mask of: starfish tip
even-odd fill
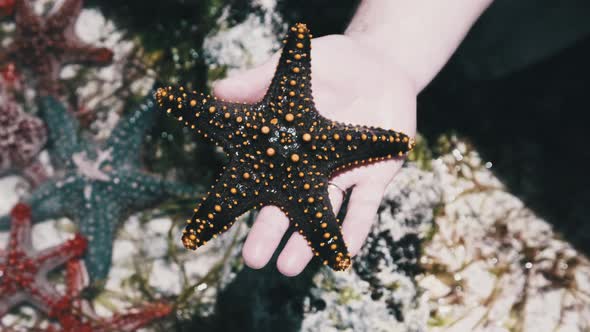
[[[88,243],[87,239],[85,237],[78,233],[76,233],[73,239],[71,239],[69,243],[72,247],[73,250],[76,254],[78,256],[80,255],[87,249]]]
[[[292,28],[299,30],[297,29],[302,29],[303,31],[303,33],[308,32],[309,32],[309,30],[306,24],[299,22]]]
[[[339,271],[344,271],[348,269],[351,265],[351,259],[347,257],[337,262],[336,263],[334,266],[334,270]]]
[[[199,242],[199,241],[194,233],[195,232],[191,232],[183,234],[182,239],[183,244],[187,249],[194,250],[195,250],[200,246],[196,243]]]
[[[23,203],[19,203],[12,209],[11,214],[11,216],[18,220],[29,219],[31,216],[31,210],[29,206]]]
[[[107,48],[97,48],[93,53],[90,61],[99,64],[106,64],[111,63],[114,57],[114,53],[111,49]]]
[[[166,303],[156,303],[150,307],[149,310],[145,310],[150,314],[149,316],[160,318],[167,316],[172,312],[173,308],[172,306]]]

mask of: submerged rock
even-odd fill
[[[441,144],[441,157],[430,162],[431,170],[421,170],[412,165],[403,169],[389,188],[381,205],[377,221],[350,271],[339,273],[323,269],[314,279],[314,285],[306,302],[302,331],[577,331],[589,329],[590,313],[590,262],[554,232],[550,225],[531,211],[516,197],[508,192],[491,171],[492,163],[483,161],[470,145],[452,136]]]
[[[346,272],[335,272],[324,269],[314,279],[315,285],[306,304],[306,313],[303,323],[303,331],[425,331],[428,314],[426,299],[419,289],[415,281],[415,276],[421,272],[419,261],[422,243],[432,228],[435,209],[441,200],[441,189],[434,174],[411,165],[402,170],[387,190],[378,213],[378,219],[361,251],[354,259],[353,269]]]

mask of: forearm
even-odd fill
[[[490,4],[494,0],[362,0],[358,10],[345,33],[351,37],[384,54],[391,61],[402,69],[414,83],[417,94],[421,91],[434,77],[448,60],[477,19]]]

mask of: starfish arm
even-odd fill
[[[65,278],[66,288],[65,295],[71,299],[78,298],[83,290],[85,286],[85,277],[83,264],[82,260],[70,260],[66,266],[66,274]]]
[[[100,65],[105,65],[111,63],[114,55],[113,51],[105,47],[95,47],[75,39],[68,41],[65,46],[63,57],[63,63],[78,63]]]
[[[18,270],[14,270],[14,267],[3,267],[8,269],[9,273],[6,274],[4,281],[0,280],[0,312],[7,310],[23,301],[27,301],[33,304],[40,309],[47,312],[53,303],[58,300],[59,296],[49,284],[46,277],[47,271],[43,269],[42,265],[34,258],[30,260],[28,258],[33,252],[31,233],[31,210],[29,206],[19,203],[11,210],[12,224],[9,242],[9,246],[6,253],[9,258],[9,263],[18,267]]]
[[[103,281],[107,278],[112,262],[112,250],[117,222],[121,217],[121,213],[114,202],[106,206],[94,206],[84,213],[78,216],[80,233],[88,239],[88,245],[85,257],[85,263],[88,274],[91,281]]]
[[[117,194],[122,199],[118,202],[126,208],[141,209],[149,208],[170,198],[190,198],[203,192],[203,190],[194,186],[182,184],[177,182],[167,181],[155,176],[140,172],[132,171],[118,172],[118,182]]]
[[[17,0],[15,4],[15,19],[17,30],[17,34],[19,33],[18,29],[39,29],[41,26],[41,19],[35,12],[28,0]]]
[[[34,263],[38,268],[34,282],[30,287],[32,289],[29,300],[38,308],[51,315],[55,307],[59,305],[63,297],[57,293],[50,283],[47,278],[48,273],[57,268],[81,256],[86,248],[86,240],[77,233],[74,238],[69,240],[62,244],[38,252],[33,259]]]
[[[62,31],[67,29],[71,27],[73,29],[78,18],[83,5],[83,0],[65,0],[59,8],[58,8],[46,19],[45,23],[47,28],[54,31]]]
[[[394,158],[402,157],[414,147],[414,140],[405,134],[397,131],[371,127],[345,125],[332,122],[324,132],[313,135],[307,145],[316,146],[316,152],[313,157],[320,161],[327,161],[330,170],[335,171],[365,164],[384,160]]]
[[[296,200],[298,204],[292,204],[284,205],[285,199],[277,201],[275,204],[280,207],[285,212],[289,219],[291,224],[307,241],[314,254],[322,261],[324,265],[328,265],[336,270],[344,270],[350,266],[350,256],[341,232],[341,221],[336,218],[331,205],[326,187],[328,182],[326,180],[323,186],[318,189],[311,189],[296,198],[291,199]]]
[[[57,96],[62,87],[59,76],[62,68],[60,61],[55,55],[50,54],[44,55],[38,57],[33,61],[27,64],[31,71],[35,76],[36,85],[40,96]]]
[[[116,315],[101,324],[102,326],[95,331],[100,332],[117,331],[126,332],[132,332],[147,325],[153,321],[165,317],[172,311],[172,307],[168,305],[160,303],[154,303],[156,304],[147,305],[139,309],[129,313]]]
[[[66,204],[71,203],[66,194],[71,191],[76,184],[69,181],[53,180],[44,183],[34,191],[32,195],[26,200],[27,204],[31,207],[33,222],[41,222],[47,220],[63,217],[66,210]]]
[[[57,267],[61,266],[72,259],[80,257],[85,251],[87,244],[86,240],[77,233],[73,238],[59,245],[48,248],[37,253],[35,260],[39,267],[40,274],[45,275]]]
[[[0,231],[6,231],[10,229],[11,225],[11,219],[9,215],[2,215],[4,216],[0,216]],[[0,251],[0,256],[2,256],[2,251]]]
[[[233,224],[238,217],[259,204],[259,192],[256,187],[245,182],[241,182],[237,179],[243,177],[243,174],[238,174],[234,171],[226,171],[217,181],[213,186],[211,190],[195,210],[193,217],[187,221],[187,225],[183,233],[182,240],[186,248],[194,250],[199,247],[206,244],[210,239],[228,230]]]
[[[11,309],[27,300],[27,295],[23,292],[19,292],[12,294],[0,294],[0,317],[4,317]],[[0,286],[0,290],[2,290],[1,288]]]
[[[9,256],[11,252],[24,251],[30,250],[32,248],[31,235],[31,211],[30,207],[24,204],[18,204],[11,210],[11,217],[12,221],[8,251]]]
[[[61,196],[56,196],[56,192],[52,190],[44,190],[43,187],[48,185],[46,183],[44,186],[36,190],[32,197],[26,202],[31,206],[32,212],[32,219],[36,222],[40,222],[45,220],[57,218],[63,216],[63,206]],[[0,216],[0,231],[5,231],[10,229],[12,223],[10,215]]]
[[[136,110],[127,114],[121,119],[113,130],[109,138],[106,143],[106,146],[111,148],[111,162],[116,169],[128,164],[134,167],[139,167],[140,163],[141,147],[144,142],[147,131],[152,127],[156,115],[154,109],[154,104],[151,98],[147,98]]]
[[[304,112],[308,112],[313,106],[311,80],[311,35],[307,27],[303,24],[298,24],[289,29],[286,37],[283,41],[284,44],[280,59],[270,86],[263,100],[265,104],[270,104],[272,110],[277,112],[280,110],[284,113],[298,114]]]
[[[35,280],[32,284],[28,286],[29,290],[25,294],[25,301],[30,303],[37,308],[45,313],[49,314],[52,310],[53,306],[57,304],[62,297],[50,283],[47,279],[47,275],[42,275],[42,276],[38,274]]]
[[[31,229],[30,208],[22,204],[18,204],[12,209],[10,217],[12,222],[7,249],[2,251],[2,258],[0,263],[4,264],[8,263],[8,257],[18,258],[28,254],[32,247],[31,242]],[[28,299],[27,294],[21,289],[19,284],[15,289],[15,283],[8,280],[0,280],[0,318],[13,307]],[[0,265],[0,269],[10,268],[9,267]],[[5,277],[15,277],[10,274]]]
[[[72,155],[80,150],[80,143],[78,139],[78,122],[73,115],[69,112],[63,104],[53,97],[46,96],[40,99],[39,103],[42,117],[46,124],[48,131],[48,138],[50,145],[50,150],[53,161],[60,167],[70,168],[73,167],[72,162]]]
[[[174,116],[177,120],[204,137],[209,139],[216,144],[226,148],[234,145],[238,147],[251,144],[250,139],[236,133],[249,129],[259,135],[264,125],[251,125],[262,119],[262,114],[255,106],[238,103],[231,103],[200,93],[188,91],[181,87],[168,87],[159,89],[156,94],[157,104],[170,115]]]

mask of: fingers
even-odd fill
[[[258,269],[263,267],[268,263],[281,240],[289,225],[289,220],[281,210],[274,206],[267,206],[261,209],[250,231],[243,247],[242,254],[246,265],[254,269]]]
[[[293,233],[279,256],[277,262],[277,268],[283,275],[291,277],[301,273],[314,256],[306,240],[298,233]],[[328,189],[330,200],[335,213],[339,210],[343,200],[343,193],[339,188],[331,184]]]
[[[366,238],[376,217],[377,210],[380,204],[384,189],[373,184],[364,184],[353,189],[348,207],[348,211],[343,224],[343,235],[349,251],[352,256],[356,255],[360,249]],[[314,256],[306,241],[299,233],[294,233],[288,241],[280,255],[277,262],[277,268],[283,274],[290,277],[295,276],[302,272]],[[330,186],[329,190],[330,194],[330,198],[334,205],[334,212],[338,211],[342,203],[343,197],[342,191],[334,186]]]
[[[344,191],[343,193],[344,188],[347,188],[339,184],[334,184],[330,183],[328,187],[328,192],[333,210],[336,215],[338,211],[339,211],[343,201],[344,197]]]
[[[350,254],[353,256],[357,254],[367,237],[373,223],[376,219],[377,212],[385,189],[372,183],[363,183],[353,189],[348,206],[347,214],[343,222],[342,232]]]
[[[307,242],[300,233],[293,233],[278,258],[277,265],[279,272],[286,276],[291,277],[295,276],[302,272],[303,270],[311,260],[313,258],[313,254]]]
[[[262,65],[233,75],[225,79],[218,81],[213,84],[213,93],[216,97],[231,101],[253,103],[260,101],[264,96],[271,82],[279,57],[278,52],[268,61]]]

